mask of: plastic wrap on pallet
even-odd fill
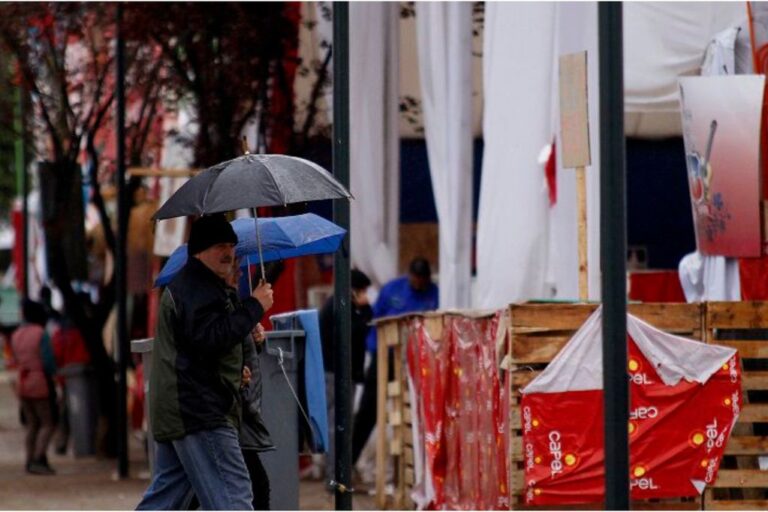
[[[407,354],[410,383],[417,398],[413,405],[416,444],[424,449],[415,451],[424,458],[413,491],[413,499],[420,508],[455,509],[509,509],[508,483],[508,433],[509,387],[506,383],[506,372],[499,373],[496,347],[499,317],[471,318],[449,315],[444,318],[441,340],[433,340],[421,317],[411,320],[408,326]]]
[[[630,486],[633,499],[648,499],[694,497],[701,494],[706,486],[714,483],[730,433],[742,407],[740,360],[734,349],[704,344],[665,333],[628,314],[628,373],[632,406],[629,416],[628,433],[630,445]],[[542,373],[522,391],[521,411],[525,462],[525,501],[527,505],[566,505],[598,502],[604,498],[603,408],[600,310],[597,310],[585,323]]]

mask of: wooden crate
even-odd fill
[[[510,327],[509,368],[512,373],[510,408],[510,501],[512,509],[526,509],[523,498],[524,482],[522,436],[519,402],[521,389],[542,371],[599,305],[595,304],[528,303],[510,305]],[[704,340],[704,330],[702,306],[694,304],[630,304],[629,312],[667,332],[699,340]],[[636,502],[632,507],[644,509],[657,509],[696,510],[701,508],[701,499],[677,499]],[[581,506],[567,507],[573,509],[587,509],[602,508],[602,504],[590,504]]]
[[[413,437],[412,432],[412,412],[407,377],[406,346],[411,322],[417,318],[421,319],[432,340],[442,342],[445,317],[456,316],[479,318],[491,316],[495,312],[483,311],[447,311],[402,315],[378,320],[376,324],[378,341],[377,356],[377,401],[376,506],[380,509],[411,510],[416,507],[410,496],[415,482]],[[387,468],[391,465],[393,472],[394,494],[386,493]],[[387,370],[387,351],[391,351],[392,379]],[[391,439],[387,435],[387,428],[391,429]]]
[[[409,510],[416,508],[410,497],[415,480],[411,406],[407,380],[406,349],[409,322],[415,317],[423,318],[427,328],[435,340],[441,340],[443,315],[436,313],[426,313],[418,315],[403,315],[379,320],[376,325],[378,341],[377,355],[377,399],[376,506],[380,509]],[[387,477],[387,469],[391,466],[393,470],[394,494],[386,493]],[[388,368],[388,364],[392,365],[391,380]],[[391,429],[391,439],[386,433]],[[388,352],[391,352],[391,358],[388,362]]]
[[[758,455],[768,456],[768,302],[712,302],[706,304],[705,319],[707,342],[738,348],[742,363],[742,386],[744,393],[744,406],[732,433],[714,487],[705,491],[704,508],[715,510],[768,510],[768,471],[759,470]]]

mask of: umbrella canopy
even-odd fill
[[[346,232],[343,228],[317,215],[309,213],[295,216],[278,217],[253,219],[247,218],[236,219],[231,223],[239,240],[235,250],[236,257],[242,257],[241,266],[246,266],[253,263],[259,263],[256,231],[257,225],[261,238],[263,262],[315,254],[323,254],[336,252]],[[187,247],[184,243],[172,253],[154,283],[155,287],[167,285],[187,262]]]
[[[158,220],[190,215],[203,215],[240,209],[283,205],[300,202],[353,197],[328,171],[313,162],[296,157],[281,155],[248,154],[216,165],[207,169],[191,179],[166,201],[152,218]]]

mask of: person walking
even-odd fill
[[[51,336],[51,343],[56,367],[58,371],[55,380],[58,392],[57,397],[58,423],[54,438],[54,448],[56,453],[62,455],[66,453],[70,435],[70,417],[68,407],[68,393],[65,377],[61,374],[68,367],[81,365],[86,367],[90,362],[90,356],[80,331],[68,315],[61,315],[57,327]]]
[[[351,303],[351,374],[354,385],[363,384],[365,375],[364,368],[366,345],[366,339],[373,314],[367,295],[367,290],[372,283],[366,274],[356,269],[352,269],[350,273]],[[335,380],[334,376],[336,339],[334,331],[334,298],[332,294],[325,302],[320,312],[319,317],[325,371],[329,444],[325,462],[325,475],[327,481],[335,478]]]
[[[431,281],[431,266],[425,258],[417,257],[410,262],[408,275],[394,279],[383,286],[373,307],[373,319],[406,313],[434,310],[438,308],[438,287]],[[359,409],[353,420],[352,445],[352,459],[354,467],[376,423],[377,395],[377,342],[376,329],[370,329],[366,341],[367,349],[372,356],[365,377],[363,392]]]
[[[240,431],[240,444],[244,460],[250,476],[253,495],[253,510],[270,510],[270,484],[269,477],[261,461],[260,453],[276,450],[262,417],[262,378],[259,355],[263,348],[263,344],[266,338],[263,326],[258,324],[252,334],[245,339],[244,346],[244,356],[245,360],[244,375],[244,384],[242,389],[243,403],[243,419]]]
[[[18,370],[17,392],[26,426],[25,448],[26,452],[26,471],[31,474],[50,475],[56,473],[47,462],[47,449],[56,426],[55,395],[53,376],[56,370],[50,339],[44,329],[47,319],[44,308],[41,304],[24,299],[22,310],[24,322],[13,334],[11,340],[11,348],[15,364]]]
[[[239,444],[242,409],[241,388],[244,363],[243,340],[256,326],[273,302],[271,285],[262,282],[244,300],[234,300],[226,281],[232,272],[237,235],[222,214],[200,217],[192,224],[188,245],[189,261],[162,293],[153,353],[150,386],[150,419],[152,432],[157,444],[154,476],[137,510],[172,510],[184,507],[195,493],[203,510],[252,510],[253,495],[249,475]]]

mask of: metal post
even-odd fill
[[[348,491],[351,486],[351,412],[352,408],[351,391],[351,329],[349,232],[350,220],[350,208],[347,200],[336,200],[333,205],[333,222],[347,230],[348,235],[334,257],[334,302],[335,362],[335,481],[342,485],[336,487],[335,504],[337,510],[352,510],[352,495]],[[335,178],[345,187],[349,186],[349,49],[349,3],[336,1],[333,6],[333,166]]]
[[[622,6],[621,2],[600,2],[598,6],[599,48],[601,204],[601,236],[603,364],[605,439],[605,509],[610,510],[628,510],[630,505],[629,478],[628,414],[629,406],[629,383],[627,375],[626,290],[626,197],[623,81]]]
[[[118,2],[116,17],[117,36],[116,59],[116,101],[117,173],[118,235],[116,239],[115,277],[117,302],[117,345],[116,349],[118,368],[117,404],[118,410],[117,414],[118,472],[121,478],[128,477],[127,399],[127,359],[129,355],[128,344],[126,272],[127,208],[125,177],[125,47],[122,28],[123,6]]]
[[[28,276],[29,272],[28,263],[28,181],[26,155],[26,130],[24,101],[25,97],[21,87],[16,88],[16,108],[14,124],[14,130],[18,134],[15,141],[15,163],[17,175],[17,190],[21,196],[22,204],[22,234],[21,238],[22,250],[22,268],[18,270],[22,271],[22,285],[21,294],[23,298],[27,298],[29,294],[29,284]]]

